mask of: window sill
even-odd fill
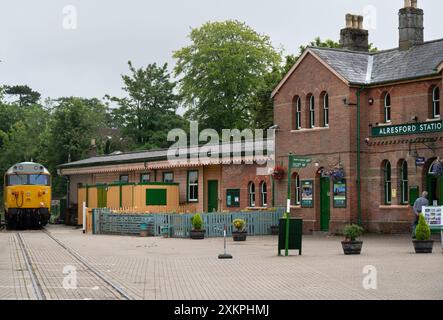
[[[391,122],[380,123],[379,122],[378,127],[380,127],[392,126],[392,120]]]
[[[289,207],[292,209],[301,209],[302,208],[301,205],[294,205],[296,206],[293,205]]]
[[[381,205],[380,204],[379,209],[383,210],[396,209],[403,209],[405,210],[411,208],[409,205]]]
[[[269,208],[267,207],[247,207],[246,210],[252,210],[250,211],[255,210],[266,210]]]
[[[298,133],[315,132],[323,131],[328,130],[331,128],[329,127],[314,127],[316,128],[312,128],[308,129],[304,128],[297,130],[291,130],[290,132],[295,134]]]
[[[442,119],[440,116],[432,119],[426,119],[425,122],[433,122],[442,120]]]

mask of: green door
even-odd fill
[[[106,208],[107,206],[107,195],[106,186],[98,186],[97,189],[97,202],[98,208]]]
[[[208,212],[211,212],[218,211],[218,181],[216,180],[212,180],[208,181],[208,195],[207,199],[208,203]]]
[[[427,179],[427,190],[429,194],[429,203],[432,207],[434,200],[438,201],[438,205],[443,205],[443,178],[437,177],[428,174]]]
[[[329,231],[330,215],[330,179],[328,178],[322,178],[324,177],[320,178],[320,219],[321,231]]]

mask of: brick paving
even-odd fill
[[[343,256],[340,242],[342,238],[322,236],[305,236],[303,256],[277,257],[277,237],[249,237],[245,243],[235,243],[229,238],[228,249],[235,259],[222,261],[216,258],[223,250],[223,240],[214,238],[201,241],[181,239],[146,238],[97,235],[82,235],[81,230],[60,226],[49,226],[49,230],[57,238],[84,257],[87,261],[117,284],[135,299],[195,299],[212,300],[225,299],[232,300],[261,299],[265,300],[282,299],[443,299],[443,256],[440,242],[435,243],[433,255],[416,255],[409,236],[365,236],[362,256]],[[45,290],[53,299],[108,299],[119,298],[109,289],[102,288],[104,283],[89,274],[85,276],[83,268],[53,245],[50,238],[37,232],[23,234],[34,261],[39,265],[39,278],[43,279]],[[2,271],[0,282],[2,289],[9,286],[15,289],[1,290],[0,299],[33,299],[32,293],[22,289],[29,281],[25,273],[18,271],[19,258],[10,258],[15,246],[10,233],[0,232],[0,267]],[[67,262],[79,268],[79,290],[68,292],[60,287],[62,265]],[[366,290],[363,286],[363,268],[368,265],[375,266],[377,273],[377,290]],[[96,286],[100,286],[100,290],[91,290]]]

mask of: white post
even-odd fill
[[[86,202],[83,202],[83,234],[87,233],[86,232],[86,212],[87,214],[86,207]]]

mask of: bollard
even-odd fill
[[[227,227],[225,224],[224,229],[224,253],[219,255],[218,258],[221,259],[233,259],[233,256],[227,253],[226,237],[227,235]]]

